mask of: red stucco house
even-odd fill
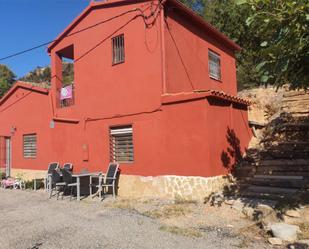
[[[0,101],[1,166],[11,167],[11,172],[23,172],[27,174],[43,174],[47,167],[48,162],[57,161],[61,163],[72,162],[76,172],[86,168],[90,171],[105,171],[110,161],[119,161],[121,166],[121,178],[119,191],[137,194],[135,186],[140,186],[144,194],[155,193],[165,195],[170,193],[182,195],[194,191],[174,186],[177,181],[185,184],[189,181],[202,183],[212,178],[214,183],[228,173],[237,153],[243,153],[251,137],[247,116],[248,101],[236,97],[237,91],[235,54],[240,48],[234,43],[190,10],[176,0],[159,1],[137,0],[92,2],[47,48],[51,58],[52,80],[50,90],[20,82],[15,85]],[[62,62],[67,59],[74,63],[74,79],[69,85],[63,83],[62,70]],[[7,160],[8,153],[5,147],[11,144],[10,160]],[[210,190],[205,186],[202,194]],[[156,183],[164,188],[158,190]]]

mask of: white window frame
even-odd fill
[[[109,135],[110,135],[110,162],[127,163],[133,163],[134,161],[134,151],[133,134],[133,130],[132,125],[128,125],[126,126],[110,127]]]
[[[209,69],[209,77],[216,80],[221,81],[222,77],[221,68],[221,59],[220,55],[210,50],[208,51]]]

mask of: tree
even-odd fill
[[[5,94],[15,81],[16,76],[6,65],[0,64],[0,97],[1,97]]]
[[[252,9],[248,6],[244,5],[240,7],[236,4],[234,0],[206,0],[203,15],[205,19],[232,40],[242,47],[242,50],[236,55],[237,63],[237,70],[238,88],[240,89],[252,87],[259,85],[259,75],[255,67],[259,60],[259,52],[254,48],[259,47],[260,42],[256,32],[246,25],[246,20],[252,13]]]
[[[37,83],[49,83],[51,80],[51,72],[50,67],[37,67],[37,68],[31,71],[26,75],[19,79],[22,81],[32,82]]]
[[[198,6],[203,6],[203,10],[198,10],[206,20],[242,47],[242,51],[237,54],[237,73],[239,88],[246,88],[256,86],[262,84],[268,85],[269,84],[279,87],[286,83],[290,84],[292,88],[307,88],[309,85],[309,71],[308,67],[309,61],[309,2],[305,0],[206,0],[202,1],[194,0],[191,1],[183,0],[183,2],[196,11],[194,7],[198,1]]]
[[[270,84],[278,86],[288,83],[294,88],[307,88],[309,84],[309,2],[306,0],[278,0],[274,1],[266,0],[238,0],[237,5],[251,8],[251,13],[246,20],[246,24],[250,30],[255,30],[260,42],[259,46],[252,48],[259,51],[259,62],[256,67],[260,77],[260,81],[264,84]]]
[[[251,28],[246,25],[246,19],[248,18],[252,11],[250,7],[245,5],[239,6],[236,4],[234,0],[191,0],[193,1],[183,0],[183,3],[197,12],[208,22],[242,47],[242,50],[236,55],[237,63],[237,70],[238,88],[240,89],[247,88],[259,85],[259,75],[255,67],[259,60],[257,51],[251,48],[259,47],[259,39]],[[197,10],[193,7],[197,5],[203,7]]]

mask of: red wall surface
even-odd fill
[[[210,89],[223,91],[232,95],[237,95],[236,66],[234,51],[222,45],[222,41],[217,40],[201,27],[192,21],[180,11],[176,9],[168,9],[167,14],[164,36],[165,34],[166,58],[166,92],[171,93],[184,92],[188,92],[199,89],[209,90]],[[221,79],[220,81],[209,78],[208,57],[208,51],[211,50],[219,55],[221,60]]]
[[[13,152],[13,168],[46,169],[48,162],[57,161],[61,163],[70,162],[74,163],[74,171],[78,172],[85,168],[91,171],[105,171],[110,160],[109,139],[109,130],[111,126],[133,125],[134,162],[121,164],[121,173],[147,176],[168,175],[210,176],[226,174],[230,169],[230,165],[223,165],[222,156],[230,145],[227,137],[229,129],[233,130],[242,152],[248,144],[251,135],[248,125],[246,106],[217,98],[199,97],[177,102],[164,102],[162,93],[191,92],[195,89],[219,89],[231,94],[236,94],[236,75],[234,54],[217,41],[206,35],[186,19],[173,12],[166,15],[168,26],[178,44],[182,62],[165,25],[162,12],[153,26],[147,29],[141,17],[133,18],[137,13],[132,12],[89,30],[74,34],[77,31],[135,8],[144,9],[149,12],[150,2],[130,3],[132,4],[102,5],[98,4],[84,17],[76,22],[72,29],[68,31],[67,36],[52,46],[50,51],[52,67],[52,88],[49,94],[31,93],[14,105],[15,95],[11,95],[1,106],[1,110],[10,105],[5,111],[0,111],[0,135],[6,135],[12,125],[18,128],[12,136]],[[65,108],[56,108],[57,91],[61,86],[61,60],[58,53],[66,54],[68,50],[63,48],[74,45],[74,65],[75,105]],[[222,82],[211,80],[208,75],[208,47],[220,53],[222,62]],[[111,37],[119,34],[125,34],[125,63],[112,66]],[[34,159],[24,159],[22,153],[22,136],[26,133],[38,133],[38,157]],[[49,128],[49,122],[54,119],[55,128]],[[187,77],[187,72],[193,84],[192,89]],[[18,94],[30,91],[18,89]],[[188,72],[182,66],[183,61]],[[114,32],[122,26],[121,30]]]
[[[12,167],[20,169],[45,169],[50,159],[50,142],[49,123],[51,119],[50,114],[50,107],[49,98],[47,93],[39,93],[32,90],[21,88],[17,88],[4,103],[0,107],[0,136],[7,136],[11,137],[12,151]],[[28,134],[32,134],[37,132],[38,139],[37,143],[38,149],[36,159],[24,159],[23,152],[23,135]],[[11,133],[13,127],[17,130]]]

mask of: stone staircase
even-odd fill
[[[309,93],[302,91],[293,91],[285,94],[283,98],[280,116],[273,120],[266,126],[260,149],[249,149],[245,158],[235,169],[235,174],[238,187],[236,191],[237,195],[243,197],[267,199],[276,199],[293,198],[309,190]]]

